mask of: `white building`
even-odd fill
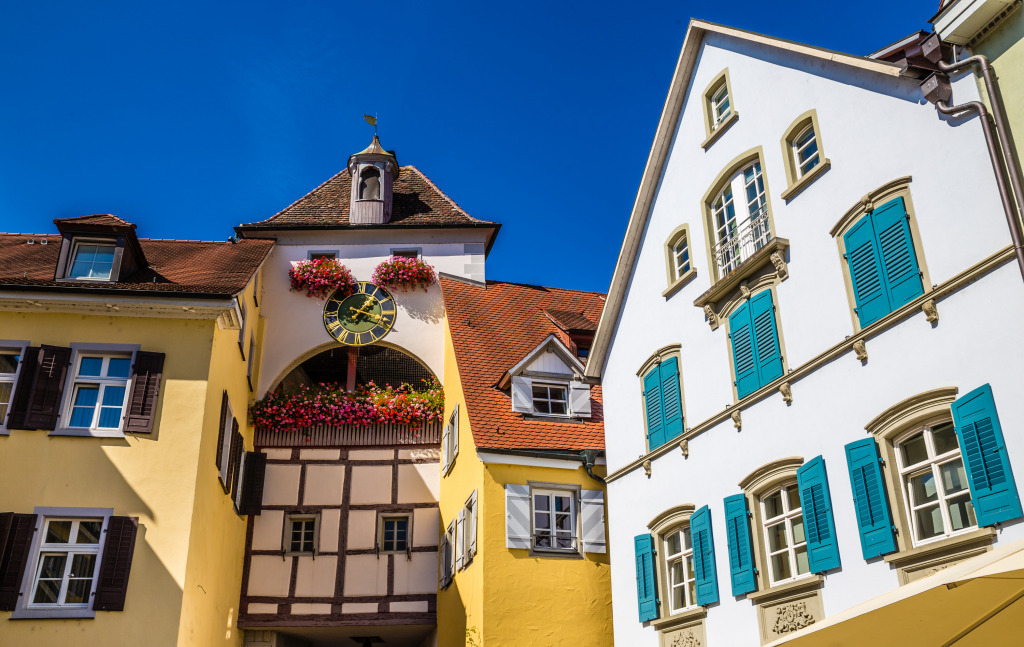
[[[964,560],[1024,538],[1019,495],[1012,477],[1024,478],[1024,352],[1021,347],[1024,289],[978,117],[945,118],[921,98],[920,79],[902,75],[900,66],[693,20],[689,26],[627,230],[587,370],[603,382],[615,639],[618,645],[755,645],[809,634],[836,614]],[[927,645],[930,626],[942,626],[942,613],[877,629]],[[953,77],[953,104],[979,99],[974,78]]]

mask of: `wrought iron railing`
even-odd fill
[[[727,274],[737,268],[740,264],[766,245],[771,238],[771,233],[766,203],[756,211],[749,220],[738,227],[731,223],[723,238],[716,243],[712,250],[719,270],[719,278],[723,278]]]

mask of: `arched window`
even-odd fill
[[[712,253],[717,267],[719,279],[723,277],[765,245],[771,238],[772,234],[769,219],[768,204],[761,164],[759,156],[727,177],[709,204],[713,237]]]
[[[366,167],[360,174],[360,179],[358,191],[358,200],[380,200],[380,171],[374,167]]]
[[[831,162],[826,158],[816,111],[812,109],[802,114],[795,119],[782,137],[781,144],[788,187],[782,192],[781,197],[786,200],[792,199],[818,177],[830,168]]]
[[[676,228],[669,236],[665,243],[666,265],[668,287],[662,294],[667,297],[674,293],[692,278],[696,273],[693,267],[691,252],[689,230],[688,225],[684,224]]]

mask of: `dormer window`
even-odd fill
[[[71,256],[72,260],[65,278],[84,280],[110,280],[113,266],[116,244],[84,240],[80,241],[76,240],[74,243]]]
[[[534,412],[539,415],[568,415],[568,384],[553,384],[533,382],[532,387]]]
[[[358,200],[380,200],[380,189],[381,183],[380,176],[380,172],[376,167],[370,166],[361,171],[359,180],[358,195]]]
[[[556,335],[552,334],[515,366],[510,369],[499,384],[501,389],[510,388],[513,410],[526,416],[572,418],[591,418],[590,384],[583,382],[584,365]]]

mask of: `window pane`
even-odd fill
[[[58,555],[45,555],[41,564],[40,575],[41,578],[62,578],[66,562],[66,554],[60,554]]]
[[[809,572],[809,564],[806,545],[796,549],[795,553],[797,570],[797,574],[801,575]]]
[[[532,387],[533,395],[533,399],[546,399],[548,396],[546,387],[534,386]]]
[[[948,508],[952,532],[966,528],[976,526],[977,524],[972,502],[969,494],[965,494],[948,501]]]
[[[775,552],[787,547],[788,545],[785,529],[785,523],[781,523],[767,529],[769,548],[769,552]]]
[[[792,535],[794,544],[799,544],[805,542],[804,524],[802,515],[799,515],[791,519],[792,529]]]
[[[13,390],[13,382],[0,382],[0,404],[6,406],[10,402],[10,398]],[[3,424],[3,419],[0,419],[0,424]]]
[[[128,378],[130,375],[131,362],[130,358],[110,358],[108,363],[107,376],[112,377]]]
[[[784,552],[771,557],[771,565],[773,580],[778,581],[787,579],[792,576],[788,552]]]
[[[107,385],[104,390],[102,402],[103,406],[112,406],[121,407],[123,404],[126,387],[122,386],[115,386]]]
[[[69,543],[72,523],[72,521],[50,521],[47,527],[47,532],[45,540],[46,544],[59,543]]]
[[[40,579],[38,583],[36,594],[33,599],[33,603],[42,604],[54,604],[58,602],[59,591],[61,586],[61,580],[44,580]]]
[[[88,602],[93,580],[91,577],[86,579],[73,579],[69,580],[65,603],[68,604],[82,604]]]
[[[91,270],[88,274],[88,278],[109,278],[112,269],[112,265],[108,263],[94,263]]]
[[[102,358],[96,357],[83,357],[80,364],[79,375],[81,376],[94,377],[101,377],[102,362],[103,362]]]
[[[965,469],[961,458],[941,465],[940,470],[944,493],[946,496],[968,488]]]
[[[684,550],[688,551],[692,550],[691,535],[689,528],[685,528],[682,532],[683,536],[684,546]],[[692,568],[688,568],[688,572],[693,573]]]
[[[797,148],[799,149],[803,147],[810,141],[814,138],[814,131],[812,127],[808,127],[800,134],[794,143]]]
[[[672,609],[674,610],[683,608],[685,605],[684,596],[684,587],[682,586],[672,588]]]
[[[782,502],[782,495],[781,491],[776,491],[766,498],[764,500],[765,515],[767,519],[770,519],[780,515],[783,513]]]
[[[534,498],[534,506],[535,510],[541,511],[545,511],[549,510],[549,498],[545,495],[536,495]]]
[[[788,506],[787,511],[794,511],[801,508],[801,504],[799,494],[798,486],[791,486],[786,489]]]
[[[550,530],[550,517],[548,514],[540,513],[536,513],[534,522],[535,528],[539,531],[546,531],[546,532]]]
[[[912,505],[916,506],[933,501],[937,499],[937,494],[936,485],[933,473],[930,470],[926,472],[911,476],[909,480],[911,492]]]
[[[939,535],[943,533],[943,523],[939,506],[935,505],[915,511],[915,516],[917,524],[917,535],[919,540],[927,539]]]
[[[14,374],[17,369],[19,355],[10,353],[0,353],[0,373]]]
[[[904,466],[911,466],[927,459],[928,455],[923,432],[904,442],[900,446]]]
[[[803,163],[812,157],[817,155],[818,148],[816,141],[812,141],[807,147],[800,151],[800,155],[799,159],[802,167]]]
[[[566,389],[562,387],[549,387],[549,390],[551,399],[565,401],[566,399]]]
[[[567,512],[571,510],[571,501],[570,497],[563,496],[555,497],[555,512]]]
[[[75,543],[80,544],[98,544],[102,525],[102,521],[81,521],[79,525],[77,537]]]
[[[954,427],[952,423],[944,423],[944,424],[933,427],[932,432],[933,443],[934,443],[936,455],[941,455],[959,448],[958,442]]]
[[[562,415],[566,414],[566,404],[564,401],[560,402],[556,401],[557,402],[551,402],[550,407],[550,414]]]
[[[566,515],[558,514],[556,517],[556,529],[559,531],[571,531],[572,525],[572,519],[570,515]]]
[[[112,263],[114,254],[114,247],[109,245],[97,245],[91,246],[93,249],[94,261],[98,263]]]
[[[680,540],[681,532],[675,532],[670,534],[667,541],[667,555],[674,555],[680,553],[682,549]]]
[[[91,578],[93,574],[97,555],[93,554],[73,554],[72,559],[71,570],[68,576],[74,578]]]

